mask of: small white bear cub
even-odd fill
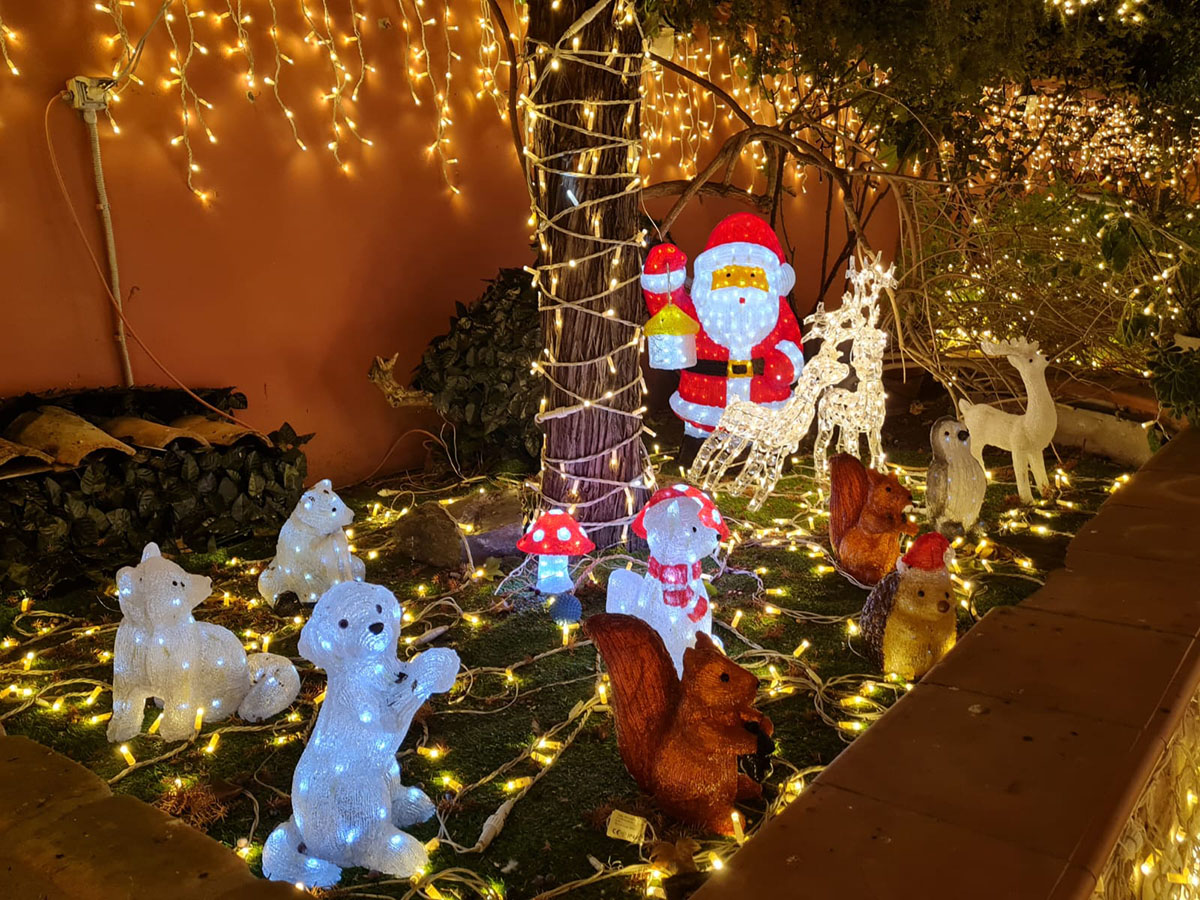
[[[329,479],[323,479],[304,493],[291,515],[280,531],[274,560],[260,575],[258,585],[261,596],[273,607],[282,593],[294,592],[302,603],[315,603],[330,587],[343,582],[364,580],[366,564],[351,553],[344,529],[353,522],[353,512],[333,490]]]
[[[328,673],[326,695],[311,736],[295,769],[292,785],[292,817],[273,831],[263,846],[263,873],[269,879],[325,888],[337,884],[343,867],[361,866],[401,878],[410,877],[429,862],[424,845],[400,829],[430,819],[436,807],[422,790],[402,784],[396,755],[415,714],[431,695],[452,689],[459,667],[459,656],[451,649],[429,649],[405,663],[396,656],[403,609],[390,591],[378,585],[351,582],[335,585],[320,598],[301,634],[299,652]]]
[[[114,651],[113,711],[107,732],[109,742],[125,742],[140,733],[146,700],[153,698],[162,702],[163,714],[158,732],[165,741],[184,740],[194,733],[197,708],[202,708],[204,722],[221,721],[236,712],[244,719],[258,722],[287,708],[297,696],[300,684],[297,672],[288,658],[268,653],[246,654],[241,642],[231,631],[213,624],[196,622],[191,612],[211,594],[211,579],[187,573],[178,565],[162,557],[157,544],[148,543],[138,566],[122,568],[117,575],[118,598],[123,617],[116,635]]]

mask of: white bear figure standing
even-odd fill
[[[146,701],[154,697],[162,702],[163,714],[158,733],[166,741],[185,740],[193,735],[200,709],[203,722],[220,721],[236,712],[245,720],[256,722],[280,712],[293,702],[300,688],[297,671],[288,659],[268,652],[247,655],[239,639],[230,630],[208,623],[197,623],[191,612],[211,594],[211,579],[186,573],[180,566],[162,557],[157,544],[146,544],[139,566],[122,568],[117,575],[118,598],[123,617],[116,636],[114,652],[113,714],[106,733],[110,742],[124,742],[140,733]]]
[[[642,577],[622,568],[610,573],[607,587],[606,612],[632,615],[643,619],[658,632],[678,672],[682,678],[684,651],[694,645],[698,631],[711,636],[712,615],[701,573],[701,559],[716,552],[720,540],[729,537],[728,528],[711,498],[695,487],[678,484],[655,493],[633,522],[633,531],[648,542],[650,552],[648,573]]]
[[[348,581],[362,581],[365,576],[365,563],[351,553],[344,529],[353,522],[353,512],[332,489],[330,480],[323,479],[303,494],[295,509],[280,531],[274,560],[260,575],[258,585],[259,593],[273,607],[282,593],[294,592],[303,603],[315,603],[331,586]]]
[[[430,649],[406,663],[396,657],[403,610],[392,593],[378,585],[352,582],[337,584],[321,597],[300,636],[299,653],[327,672],[327,691],[314,729],[294,773],[292,785],[292,817],[273,831],[263,849],[263,872],[269,879],[326,888],[339,882],[342,867],[361,866],[401,878],[410,877],[429,862],[423,844],[400,829],[430,819],[436,806],[421,789],[402,785],[396,753],[418,709],[434,694],[451,690],[459,668],[458,654],[448,649]]]

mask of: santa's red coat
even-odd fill
[[[801,329],[785,297],[779,297],[779,317],[773,330],[752,349],[753,359],[763,359],[763,374],[749,377],[749,401],[769,406],[780,406],[789,399],[803,365]],[[714,428],[731,397],[730,382],[736,380],[724,375],[701,374],[685,369],[680,374],[679,388],[671,403],[675,413],[695,430],[706,433]],[[661,292],[650,290],[643,278],[643,293],[650,315],[655,315],[669,301],[699,322],[692,300],[683,285]],[[701,324],[701,330],[696,336],[696,359],[729,362],[729,351],[710,337]]]

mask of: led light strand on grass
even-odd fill
[[[842,679],[834,678],[824,681],[811,677],[803,656],[794,658],[790,650],[778,652],[758,648],[745,655],[739,655],[738,660],[763,675],[762,694],[766,693],[769,682],[776,682],[769,676],[771,664],[776,667],[778,687],[792,688],[797,692],[812,696],[814,704],[823,722],[835,729],[843,739],[849,740],[860,734],[894,699],[910,687],[903,682],[882,678],[877,674],[848,676]],[[522,779],[535,779],[541,772],[548,771],[561,761],[572,765],[563,750],[555,750],[553,764],[543,769],[528,762],[529,756],[525,753],[513,764],[520,765],[523,758],[528,769],[514,771],[507,769],[495,776],[494,795],[506,800],[528,785]],[[534,659],[524,659],[505,665],[481,668],[461,675],[460,679],[468,684],[482,675],[494,675],[498,683],[508,684],[510,677],[515,680],[518,672],[526,672],[540,660],[559,653],[572,652],[555,647]],[[781,519],[765,527],[747,526],[751,523],[737,523],[738,533],[759,535],[746,540],[748,545],[779,538],[785,539],[779,546],[786,546],[786,536],[794,529],[793,520]],[[44,662],[22,679],[21,662],[27,648],[20,646],[0,667],[7,676],[1,684],[19,678],[26,684],[44,676],[53,676],[53,670],[47,667]],[[461,620],[461,613],[448,597],[441,596],[435,589],[433,602],[415,600],[410,608],[418,620],[430,621],[429,609],[438,609],[440,615],[452,616],[457,623]],[[767,819],[801,793],[805,775],[787,773],[780,776],[778,797],[769,805]],[[79,626],[67,629],[57,640],[64,641],[91,639],[98,634],[108,634],[111,641],[111,627]],[[973,568],[976,564],[971,557],[972,545],[959,542],[959,559],[966,563],[960,577],[978,584],[979,578]],[[1008,551],[992,537],[986,537],[982,540],[985,548],[997,548],[988,561],[995,563],[999,572],[1009,566]],[[764,623],[768,621],[761,616],[761,603],[765,593],[748,600],[744,598],[738,601],[747,605],[751,621],[740,624]],[[189,744],[180,745],[180,751],[192,759],[200,759],[207,746],[202,740]],[[263,727],[239,727],[228,730],[253,732],[265,730],[264,744],[272,743],[277,736],[271,731],[276,725]],[[294,718],[290,715],[286,721],[296,723],[311,717],[314,707],[303,702]],[[483,702],[479,712],[485,714],[495,712],[501,707],[491,703],[477,691],[472,699]],[[33,704],[34,690],[17,684],[14,696],[26,698],[20,702]],[[48,647],[39,648],[39,655],[46,661],[57,661],[67,654],[54,652]],[[1072,481],[1089,488],[1102,488],[1109,480],[1090,481],[1073,476]],[[782,494],[790,501],[795,499],[803,511],[803,504],[808,502],[799,491],[787,491],[786,486]],[[34,704],[24,716],[51,715],[50,709]],[[710,845],[696,858],[700,868],[709,866]],[[557,726],[542,734],[552,741],[564,740]],[[837,723],[861,718],[864,724],[858,731]],[[724,857],[733,849],[732,842],[716,844],[716,851]],[[644,877],[645,870],[631,867],[619,877]],[[82,686],[80,698],[96,687],[96,682],[89,680],[80,680]],[[763,574],[781,575],[772,563],[772,573],[742,572],[748,577],[756,577],[761,581]],[[615,561],[603,565],[624,565],[624,559],[618,555],[610,555],[602,559]],[[749,837],[763,822],[755,815],[751,826],[745,829]],[[1045,518],[1022,509],[1019,514],[1041,522]],[[368,528],[360,526],[364,533],[357,536],[365,542],[370,542],[371,538]],[[244,575],[251,563],[241,561],[238,570],[239,575]],[[19,712],[20,707],[12,702],[4,704],[10,712]],[[776,757],[776,767],[786,767],[786,757]],[[920,469],[907,473],[920,484]],[[789,617],[794,611],[780,607],[780,615]],[[1163,874],[1164,868],[1160,859],[1154,876]],[[503,791],[509,781],[515,781],[514,791]],[[36,698],[53,699],[50,694],[39,691]],[[247,845],[247,855],[257,852],[258,846]],[[729,609],[721,611],[723,616],[727,616],[735,610],[731,602]],[[834,625],[844,626],[845,617],[836,618]],[[218,732],[214,730],[207,740],[211,742],[217,739]],[[598,694],[592,696],[596,709],[600,708]],[[536,749],[537,740],[531,736],[531,743],[526,747]],[[54,691],[62,691],[64,682],[53,686]],[[371,522],[372,527],[385,527],[384,522]],[[450,714],[457,710],[453,705],[443,713]],[[67,702],[63,708],[69,710],[70,694],[66,694]],[[85,655],[90,658],[91,648],[84,647]],[[102,713],[99,720],[106,721],[108,713]],[[143,760],[138,764],[144,766],[153,761]],[[21,639],[26,641],[34,636],[30,633]],[[1015,558],[1011,561],[1012,567],[1019,566]],[[15,691],[9,690],[4,697],[12,696]],[[469,792],[472,786],[464,784],[464,790]],[[848,699],[857,694],[864,699]],[[798,514],[797,522],[803,520],[803,514]],[[785,695],[781,694],[773,699],[782,700]],[[454,881],[440,882],[445,887]],[[78,620],[72,620],[69,624],[75,626]],[[234,589],[233,593],[244,593],[239,589]],[[595,684],[595,676],[588,677]],[[455,703],[463,698],[456,696]],[[729,568],[729,574],[737,571]],[[535,676],[524,676],[529,680]],[[808,552],[807,545],[802,546]]]

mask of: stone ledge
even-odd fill
[[[109,787],[85,767],[31,740],[21,737],[0,737],[0,835],[6,839],[10,832],[38,827],[45,823],[55,821],[79,807],[112,796]]]
[[[239,900],[252,897],[264,900],[293,900],[298,895],[293,886],[257,880],[238,856],[195,829],[132,797],[113,795],[106,784],[84,767],[23,737],[0,737],[0,880],[6,900],[119,900],[161,895],[177,900]]]
[[[759,896],[783,897],[957,900],[961,898],[1088,899],[1200,681],[1200,430],[1179,435],[1109,500],[1069,546],[1065,569],[1052,574],[1043,588],[1017,607],[993,610],[912,690],[831,764],[800,797],[742,848],[694,896],[695,900],[739,900]]]

